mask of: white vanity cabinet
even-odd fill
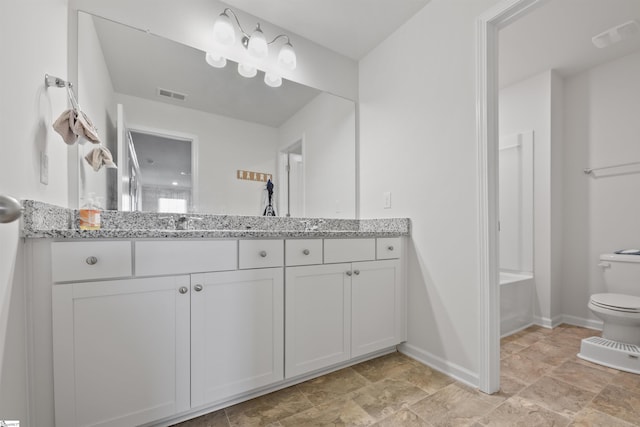
[[[388,247],[394,245],[396,258],[400,257],[401,240],[397,237],[385,243],[384,260],[376,260],[377,244],[375,239],[324,239],[324,265],[286,267],[285,377],[290,378],[318,370],[361,356],[391,347],[405,340],[404,315],[405,298],[399,259],[390,259]]]
[[[350,279],[346,273],[350,268],[349,264],[333,264],[295,267],[286,267],[286,295],[285,376],[289,378],[346,361],[350,358],[351,322],[350,316],[351,304],[351,292]]]
[[[191,276],[192,289],[191,298],[191,405],[195,407],[222,401],[229,397],[277,382],[284,378],[284,297],[282,268],[264,268],[252,270],[197,274]]]
[[[189,409],[189,317],[190,313],[189,276],[166,277],[79,283],[55,285],[53,289],[53,326],[56,426],[133,426],[164,418]]]
[[[400,262],[402,239],[333,239],[151,239],[68,241],[37,245],[33,262],[43,265],[41,281],[50,283],[53,318],[53,367],[56,425],[65,427],[98,426],[125,427],[161,423],[209,408],[218,408],[340,367],[356,358],[364,359],[404,341],[404,289]]]

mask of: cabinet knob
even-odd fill
[[[86,263],[89,265],[95,265],[98,261],[97,257],[93,256],[91,256],[86,258]]]
[[[267,252],[263,250],[264,251],[260,251],[259,255],[264,258],[267,257]]]
[[[393,251],[394,250],[394,246],[390,245],[390,247],[389,245],[387,249],[390,251]]]
[[[197,292],[199,292],[203,290],[203,286],[201,284],[197,284],[194,286],[194,290]]]
[[[179,288],[179,292],[182,294],[186,294],[188,292],[188,288],[184,286],[183,286]]]
[[[351,277],[352,276],[352,272],[351,271],[347,271],[346,274],[347,276]]]
[[[309,249],[305,249],[302,251],[304,255],[309,255],[310,253]]]
[[[358,270],[354,270],[354,274],[357,275],[361,274],[360,273],[360,271]]]

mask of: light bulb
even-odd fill
[[[235,30],[231,21],[228,15],[224,12],[222,12],[214,23],[213,31],[215,40],[221,44],[228,46],[233,44],[235,41]]]
[[[294,70],[297,65],[297,60],[295,52],[290,42],[283,45],[279,53],[278,58],[278,63],[284,68],[288,70]]]
[[[253,33],[252,33],[248,43],[248,50],[250,54],[257,58],[263,58],[267,56],[268,52],[268,47],[267,42],[259,24],[257,24],[256,28]]]
[[[218,68],[224,68],[226,65],[227,61],[225,57],[216,52],[207,52],[205,57],[206,61],[210,66]]]
[[[278,75],[274,73],[270,72],[265,72],[264,83],[271,87],[280,87],[282,84],[282,78]]]
[[[251,78],[257,75],[257,70],[254,66],[241,63],[239,63],[238,66],[238,71],[240,75],[247,78]]]

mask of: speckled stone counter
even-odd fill
[[[110,239],[151,238],[340,238],[363,237],[394,237],[410,235],[410,219],[404,218],[366,219],[359,220],[343,219],[299,218],[195,214],[169,214],[141,212],[102,211],[101,216],[102,229],[98,230],[81,230],[78,226],[78,211],[31,200],[23,200],[22,238],[93,239],[106,238]]]

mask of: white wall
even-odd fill
[[[561,265],[561,242],[562,208],[561,192],[555,192],[562,187],[562,170],[556,166],[562,164],[561,157],[562,148],[561,129],[562,118],[557,115],[557,105],[562,103],[561,81],[551,70],[500,90],[499,107],[499,131],[501,136],[529,130],[534,130],[534,279],[535,283],[534,302],[534,315],[538,323],[550,327],[561,313],[561,299],[560,292],[562,285],[559,269]]]
[[[213,22],[227,5],[216,0],[189,0],[166,2],[159,8],[156,0],[137,0],[133,3],[129,0],[70,0],[70,7],[143,29],[147,29],[151,32],[205,51],[209,49]],[[352,99],[357,99],[358,80],[358,67],[357,62],[262,20],[235,9],[244,27],[250,27],[257,22],[261,22],[261,26],[266,35],[290,34],[296,50],[298,68],[283,76],[287,79]],[[275,61],[277,54],[276,49],[271,49],[270,58]],[[229,57],[237,61],[238,53]]]
[[[276,157],[278,142],[278,132],[276,128],[226,117],[116,93],[115,101],[124,105],[127,126],[132,129],[147,128],[177,132],[183,134],[195,135],[198,139],[198,177],[199,195],[197,211],[222,214],[227,213],[239,215],[260,215],[262,192],[266,183],[237,179],[237,170],[246,170],[276,174]]]
[[[293,116],[279,128],[279,150],[283,150],[298,140],[303,139],[303,153],[305,197],[305,208],[306,216],[335,218],[355,218],[355,200],[356,196],[355,181],[355,105],[352,101],[323,92]]]
[[[563,311],[569,316],[598,323],[587,308],[589,294],[604,291],[601,270],[596,266],[599,254],[639,246],[640,225],[638,221],[640,174],[635,174],[594,178],[583,174],[583,168],[605,166],[636,161],[640,161],[640,121],[637,116],[640,109],[640,52],[599,66],[565,80],[565,145],[564,160],[565,178],[564,195],[565,223],[564,234]]]
[[[25,0],[0,2],[0,50],[3,56],[3,65],[0,69],[0,81],[4,82],[0,105],[0,127],[2,131],[0,163],[0,194],[9,194],[19,198],[29,198],[62,205],[67,204],[67,176],[66,145],[50,125],[67,106],[65,93],[61,88],[44,89],[44,73],[66,78],[67,53],[67,0]],[[0,414],[5,419],[18,419],[28,426],[27,407],[25,296],[22,245],[20,240],[18,222],[0,225]],[[39,155],[43,150],[49,157],[49,185],[39,183]]]
[[[115,113],[114,92],[112,83],[93,21],[88,15],[82,15],[78,21],[79,33],[84,35],[78,39],[78,46],[79,56],[84,59],[79,63],[77,83],[78,92],[78,100],[82,108],[95,125],[101,140],[113,154],[117,154],[115,127],[116,118]],[[109,195],[114,193],[107,190],[110,183],[113,187],[115,182],[108,183],[108,178],[114,179],[115,171],[103,167],[96,173],[83,157],[95,148],[94,144],[86,143],[79,148],[79,201],[88,196],[87,188],[97,196],[102,197],[106,203]],[[117,200],[113,200],[102,208],[110,207],[117,210]]]
[[[477,385],[478,379],[478,274],[477,241],[478,230],[476,121],[475,110],[475,18],[495,4],[498,0],[432,0],[403,26],[360,61],[360,204],[362,217],[410,217],[412,221],[412,242],[408,252],[408,344],[403,349],[439,368]],[[383,209],[383,193],[392,192],[392,209]]]

